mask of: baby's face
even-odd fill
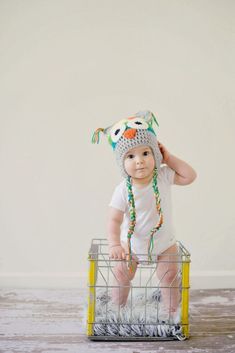
[[[129,150],[124,159],[124,166],[127,173],[127,174],[133,178],[139,179],[143,179],[149,177],[152,173],[155,167],[155,162],[152,150],[150,147],[146,146],[139,146]]]

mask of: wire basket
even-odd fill
[[[129,285],[129,291],[128,300],[125,306],[112,304],[112,289],[118,290],[124,287],[117,280],[114,269],[118,262],[126,260],[114,260],[109,258],[108,251],[108,243],[106,239],[93,239],[89,250],[88,297],[87,326],[87,335],[90,340],[96,340],[183,340],[189,337],[189,282],[190,254],[182,244],[181,242],[177,242],[178,253],[169,254],[166,261],[164,258],[166,271],[171,262],[177,263],[177,287],[174,280],[167,288],[162,279],[157,278],[156,272],[161,261],[157,259],[150,262],[141,255],[136,273],[134,278]],[[177,322],[173,321],[170,312],[162,311],[162,293],[163,289],[168,290],[171,296],[172,290],[178,290],[180,299],[179,298],[178,312],[179,314]]]

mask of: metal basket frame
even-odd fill
[[[110,285],[109,280],[110,274],[114,275],[113,268],[116,265],[117,261],[125,261],[123,260],[114,260],[109,258],[108,251],[108,244],[107,239],[99,238],[94,238],[92,241],[88,256],[89,263],[88,278],[88,300],[87,323],[87,335],[89,339],[94,340],[157,340],[176,339],[178,338],[151,337],[144,335],[141,337],[133,337],[130,335],[129,337],[117,336],[100,336],[94,335],[94,325],[97,324],[96,319],[96,312],[97,290],[103,288],[107,294],[109,289],[114,287],[114,285]],[[181,293],[181,320],[182,332],[185,338],[189,338],[189,291],[190,285],[189,281],[190,265],[190,254],[181,242],[177,241],[178,248],[178,252],[174,254],[169,254],[169,260],[165,260],[162,262],[178,262],[181,278],[179,289]],[[144,289],[146,294],[148,289],[153,289],[151,290],[162,288],[162,286],[152,285],[152,278],[156,271],[159,261],[154,259],[151,263],[147,261],[139,261],[138,270],[140,270],[140,278],[139,285],[130,285],[131,289],[130,294],[132,302],[132,289],[137,288]],[[145,272],[149,271],[150,274],[148,279],[144,286],[141,281],[141,271]],[[98,284],[98,277],[104,283],[102,284]],[[144,325],[148,325],[146,321]]]

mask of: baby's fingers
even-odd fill
[[[125,251],[122,251],[122,259],[125,260],[126,258],[126,256]]]
[[[117,254],[117,258],[118,260],[122,260],[125,259],[125,255],[124,251],[119,251]]]
[[[112,250],[109,255],[110,258],[116,260],[124,260],[126,259],[126,255],[124,249],[120,250],[122,249],[112,249]]]
[[[112,259],[116,259],[117,257],[117,255],[115,251],[111,251],[109,255],[110,258]]]

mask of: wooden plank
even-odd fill
[[[190,290],[190,339],[183,342],[174,341],[156,342],[90,342],[86,336],[86,314],[87,289],[47,289],[43,290],[35,289],[1,289],[0,294],[0,353],[39,352],[62,352],[71,353],[80,352],[92,353],[96,352],[115,353],[123,352],[128,353],[140,352],[151,353],[155,352],[174,353],[184,352],[193,353],[211,352],[235,353],[235,290]]]

